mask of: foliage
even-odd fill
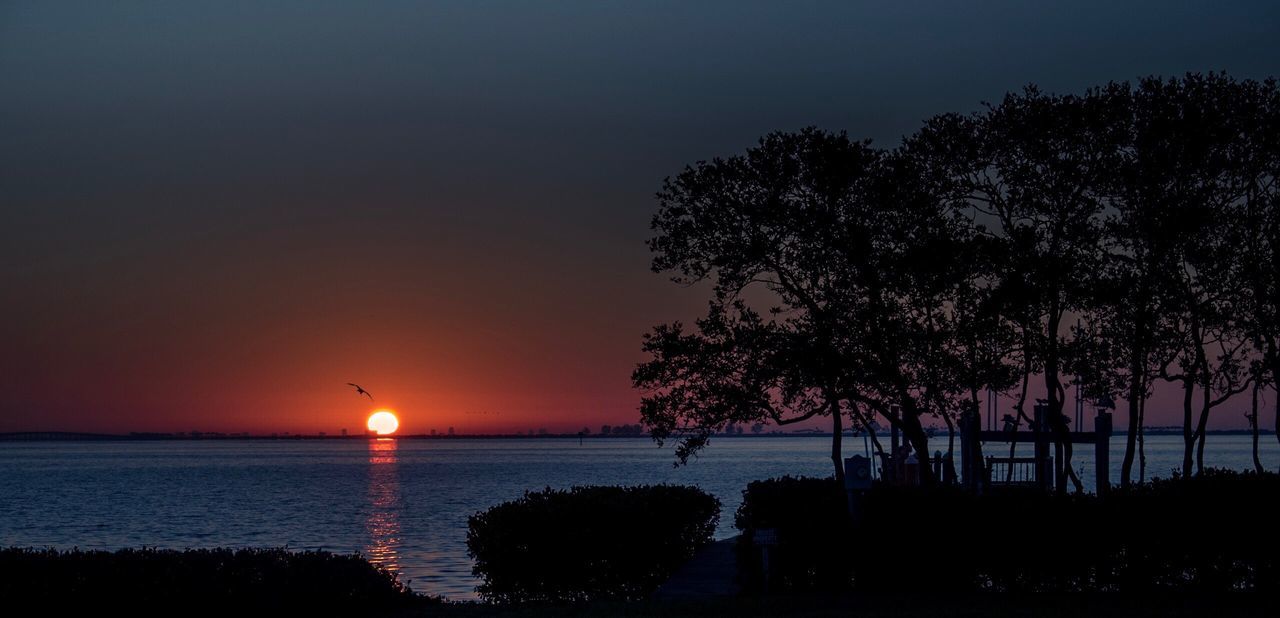
[[[954,369],[987,357],[959,356],[961,346],[949,344],[959,327],[957,307],[974,280],[964,275],[972,253],[948,205],[931,194],[935,187],[913,159],[894,155],[836,133],[807,129],[798,133],[772,133],[743,155],[699,163],[666,182],[653,223],[654,271],[674,273],[678,283],[711,282],[709,312],[690,329],[679,323],[658,326],[645,338],[644,348],[653,358],[636,369],[632,382],[646,393],[640,411],[656,440],[678,439],[677,460],[683,463],[726,424],[768,422],[783,426],[821,416],[832,419],[834,471],[840,476],[839,438],[845,417],[864,428],[876,414],[900,429],[919,450],[928,450],[921,417],[948,412],[968,386]]]
[[[311,609],[355,614],[411,607],[430,600],[412,593],[395,575],[355,555],[338,555],[322,551],[295,552],[284,549],[209,549],[195,550],[127,549],[116,551],[0,548],[0,597],[50,609],[80,606],[99,608],[252,608],[258,610]]]
[[[1108,84],[1077,95],[1049,94],[1031,86],[973,114],[942,114],[930,120],[892,151],[818,129],[767,135],[743,154],[693,165],[665,182],[652,225],[653,269],[683,284],[710,283],[708,315],[691,324],[660,324],[643,340],[648,359],[635,370],[632,383],[644,393],[641,412],[656,441],[678,440],[677,463],[686,462],[725,424],[769,422],[779,425],[830,417],[836,477],[843,419],[862,429],[881,418],[901,431],[917,452],[930,452],[920,419],[934,415],[951,426],[958,411],[978,409],[981,391],[1016,392],[1017,421],[1032,422],[1025,409],[1035,378],[1049,408],[1044,427],[1063,450],[1064,470],[1071,471],[1065,389],[1078,384],[1091,399],[1127,398],[1130,422],[1121,482],[1129,481],[1145,402],[1159,377],[1184,387],[1185,468],[1201,468],[1209,411],[1257,382],[1273,384],[1280,369],[1280,294],[1275,265],[1280,236],[1276,207],[1280,202],[1280,85],[1209,73]]]
[[[590,486],[561,490],[548,488],[493,507],[470,517],[467,539],[468,550],[475,562],[473,572],[483,580],[477,591],[486,599],[498,603],[540,602],[560,603],[607,599],[640,599],[651,593],[700,547],[710,541],[719,518],[720,504],[716,498],[694,487],[656,485],[627,487]]]
[[[679,323],[659,326],[645,338],[644,347],[654,358],[636,369],[632,382],[646,392],[640,412],[656,441],[678,438],[677,458],[682,464],[727,424],[767,421],[782,425],[828,415],[839,422],[838,403],[847,364],[839,359],[837,282],[827,273],[845,261],[838,255],[852,212],[874,200],[876,172],[883,159],[881,152],[846,136],[808,129],[796,134],[773,133],[743,155],[698,163],[665,182],[652,226],[656,234],[650,241],[654,272],[671,272],[675,281],[686,284],[709,280],[713,286],[707,317],[698,320],[692,333]],[[758,297],[763,310],[747,302]]]
[[[776,479],[749,484],[735,523],[744,533],[739,556],[752,583],[760,582],[759,553],[749,542],[755,528],[776,528],[779,544],[771,553],[770,589],[780,591],[805,589],[953,593],[986,591],[1027,592],[1219,593],[1246,590],[1271,594],[1280,591],[1280,541],[1268,530],[1241,522],[1241,514],[1265,512],[1271,496],[1280,490],[1280,475],[1207,469],[1203,475],[1141,484],[1105,498],[1014,493],[978,496],[951,488],[913,489],[876,486],[864,499],[858,528],[849,523],[840,486],[831,479]],[[1207,534],[1186,535],[1180,520],[1166,515],[1175,512],[1202,523]],[[1143,521],[1142,527],[1116,525],[1125,521]]]
[[[1168,357],[1160,367],[1162,378],[1179,383],[1185,391],[1184,410],[1185,443],[1183,470],[1191,470],[1193,445],[1198,449],[1197,468],[1203,468],[1204,435],[1210,411],[1234,395],[1248,389],[1253,377],[1248,370],[1251,342],[1243,328],[1248,287],[1241,282],[1242,266],[1249,260],[1241,250],[1247,230],[1245,212],[1274,192],[1268,175],[1275,153],[1259,147],[1257,131],[1264,130],[1269,113],[1266,101],[1276,95],[1274,85],[1232,80],[1222,75],[1190,75],[1180,80],[1144,79],[1133,92],[1132,153],[1123,166],[1117,202],[1121,214],[1145,208],[1159,213],[1139,219],[1153,255],[1160,259],[1152,273],[1155,284],[1148,286],[1161,305],[1161,340],[1169,344]],[[1199,400],[1193,408],[1191,397],[1194,393]]]
[[[837,590],[848,587],[852,575],[846,565],[856,557],[844,551],[826,551],[822,549],[847,548],[853,546],[852,530],[848,525],[846,498],[842,485],[831,478],[785,477],[750,482],[743,493],[744,498],[735,515],[735,526],[742,531],[738,546],[739,573],[745,575],[744,588],[760,589],[761,555],[754,547],[754,532],[759,529],[775,529],[780,545],[770,549],[770,589],[795,591],[812,589],[823,591]]]
[[[969,213],[975,235],[989,237],[996,246],[987,268],[999,306],[997,312],[1015,328],[1018,347],[1008,350],[1022,367],[1023,388],[1016,409],[1023,419],[1026,383],[1035,374],[1042,376],[1049,413],[1045,419],[1064,449],[1064,462],[1070,463],[1070,443],[1062,439],[1069,430],[1062,414],[1067,371],[1074,355],[1065,320],[1088,307],[1090,282],[1102,259],[1101,229],[1106,182],[1119,157],[1116,118],[1123,115],[1123,90],[1113,85],[1077,96],[1045,94],[1032,86],[970,116],[950,114],[936,117],[907,141],[906,149],[946,178],[952,190],[947,195],[956,210]],[[1066,488],[1061,478],[1056,486]]]

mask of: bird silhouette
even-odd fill
[[[370,398],[371,402],[373,399],[370,393],[357,384],[351,383],[346,383],[355,388],[357,392],[357,396],[362,394]]]

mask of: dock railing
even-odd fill
[[[1026,488],[1033,489],[1038,487],[1038,476],[1036,472],[1037,459],[1033,457],[1009,457],[987,456],[985,463],[985,478],[986,486],[990,488]],[[1051,461],[1048,468],[1052,469]]]

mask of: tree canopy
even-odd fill
[[[1011,393],[1016,419],[1031,421],[1023,408],[1029,396],[1042,395],[1048,411],[1043,428],[1065,449],[1059,488],[1071,481],[1066,388],[1079,384],[1091,398],[1119,394],[1129,402],[1129,429],[1122,478],[1129,480],[1145,402],[1160,377],[1182,385],[1187,449],[1182,472],[1191,471],[1193,444],[1202,453],[1207,420],[1213,407],[1255,384],[1273,385],[1280,363],[1276,266],[1280,109],[1277,83],[1192,74],[1180,78],[1109,84],[1078,95],[1054,95],[1031,86],[971,115],[939,114],[892,150],[816,128],[769,134],[743,154],[696,163],[665,182],[652,225],[653,269],[683,284],[709,286],[708,313],[691,324],[658,325],[643,341],[650,358],[636,369],[632,382],[643,391],[641,418],[658,441],[678,440],[677,462],[685,462],[727,423],[784,425],[822,417],[832,422],[835,475],[841,475],[840,435],[846,424],[867,430],[881,420],[900,430],[917,453],[929,453],[925,421],[977,412],[984,391]]]

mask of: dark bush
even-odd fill
[[[356,555],[340,555],[319,551],[294,552],[283,549],[226,549],[188,550],[128,549],[116,551],[46,550],[11,548],[0,550],[0,597],[46,608],[81,606],[158,610],[221,608],[286,609],[308,608],[352,614],[408,607],[430,601],[413,593],[393,575]]]
[[[1275,534],[1275,500],[1280,497],[1280,474],[1207,469],[1202,475],[1153,481],[1116,496],[1110,510],[1141,527],[1142,534],[1134,535],[1123,545],[1127,559],[1115,576],[1128,589],[1148,590],[1177,587],[1212,590],[1251,590],[1280,591],[1280,537]]]
[[[778,535],[779,545],[770,548],[770,570],[773,576],[769,584],[781,590],[836,589],[847,587],[853,575],[847,564],[852,558],[846,551],[827,551],[833,549],[850,547],[852,530],[848,523],[845,492],[840,484],[831,478],[787,477],[750,482],[744,493],[744,499],[735,515],[735,526],[743,532],[738,541],[739,572],[746,575],[745,588],[755,590],[761,583],[761,552],[754,550],[754,532],[758,529],[774,529]]]
[[[769,584],[773,590],[826,590],[971,592],[976,591],[1035,592],[1140,592],[1169,591],[1214,593],[1238,590],[1280,591],[1280,540],[1268,529],[1270,501],[1280,493],[1280,475],[1210,470],[1200,477],[1152,482],[1101,500],[1093,495],[1056,497],[1031,492],[975,496],[953,488],[917,489],[876,486],[864,497],[857,528],[850,523],[842,488],[832,479],[777,479],[750,483],[734,523],[744,532],[738,553],[749,590],[761,583],[760,551],[750,543],[754,529],[776,528],[779,545],[771,551]]]
[[[528,492],[520,499],[495,506],[470,518],[467,539],[469,553],[475,561],[474,574],[483,579],[478,591],[485,599],[496,602],[575,602],[600,599],[640,599],[651,593],[701,546],[711,541],[721,508],[718,499],[694,487],[659,485],[630,487],[597,486]]]

